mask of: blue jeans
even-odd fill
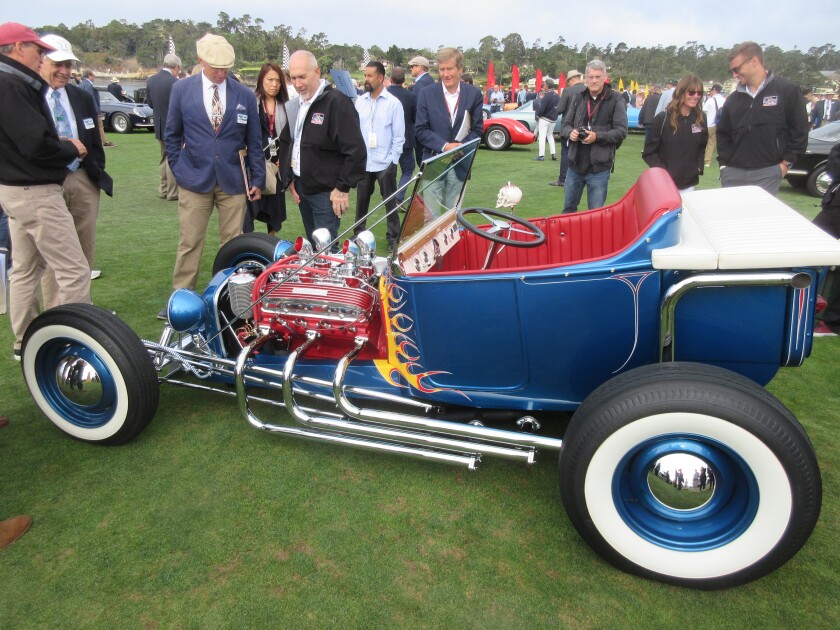
[[[585,185],[587,193],[588,210],[603,207],[606,200],[610,170],[582,175],[575,171],[573,167],[569,166],[566,176],[564,206],[563,213],[577,212]]]
[[[413,147],[404,150],[401,155],[399,163],[401,174],[397,187],[398,189],[405,185],[411,178],[415,167],[415,150]],[[410,195],[411,190],[401,190],[396,196],[397,203],[402,203],[406,196],[406,192]]]
[[[330,231],[330,235],[333,242],[332,251],[338,251],[337,237],[341,219],[334,214],[329,191],[315,194],[308,194],[300,193],[300,211],[307,239],[312,243],[312,233],[318,228],[326,228]]]

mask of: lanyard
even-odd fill
[[[269,130],[269,137],[272,138],[275,136],[275,119],[277,111],[277,102],[275,99],[275,105],[274,112],[269,112],[268,109],[266,100],[263,100],[263,106],[268,120]]]
[[[454,125],[455,120],[457,113],[458,107],[460,100],[460,90],[458,93],[453,110],[449,110],[449,106],[450,100],[446,97],[447,92],[444,86],[444,100],[450,115],[450,125]]]
[[[604,95],[600,95],[594,100],[598,100],[593,111],[591,104],[593,99],[589,98],[587,100],[587,123],[591,126],[594,118],[597,114],[598,110],[603,99],[602,96]]]

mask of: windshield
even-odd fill
[[[421,176],[416,183],[410,206],[403,224],[400,239],[401,243],[407,244],[416,236],[448,214],[454,212],[460,204],[473,161],[480,141],[476,139],[448,152],[436,156],[423,164]]]

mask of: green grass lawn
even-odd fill
[[[808,545],[780,571],[744,587],[711,594],[676,588],[623,574],[607,565],[580,539],[564,513],[557,493],[556,460],[547,454],[533,467],[488,458],[477,473],[435,464],[287,439],[249,429],[232,399],[179,388],[163,388],[158,416],[138,439],[122,447],[96,447],[68,439],[38,412],[25,387],[19,365],[12,360],[12,339],[7,316],[0,316],[0,414],[9,416],[12,424],[0,432],[0,519],[26,512],[35,518],[31,531],[0,554],[0,628],[321,627],[641,628],[834,628],[839,625],[840,483],[838,363],[840,340],[817,339],[811,359],[801,369],[783,369],[769,387],[798,417],[813,440],[823,471],[824,503],[820,521]],[[168,297],[178,233],[176,203],[157,198],[158,146],[150,132],[111,137],[120,145],[107,151],[108,169],[115,181],[115,198],[102,198],[96,265],[104,275],[92,284],[94,303],[114,310],[144,338],[157,339],[162,325],[154,318]],[[465,203],[493,207],[499,187],[510,180],[525,191],[519,213],[529,216],[560,212],[563,190],[546,185],[557,176],[558,162],[533,162],[534,145],[497,153],[480,150]],[[622,145],[608,200],[619,199],[642,171],[641,136],[632,136]],[[779,197],[810,218],[816,213],[816,200],[784,184]],[[207,282],[218,242],[213,222],[200,283]],[[302,232],[297,209],[291,203],[282,235],[291,239]],[[718,187],[717,173],[706,173],[700,187]]]

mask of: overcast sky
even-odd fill
[[[444,45],[476,48],[481,38],[490,34],[500,39],[511,33],[518,33],[528,46],[538,39],[545,45],[562,37],[567,45],[579,47],[588,41],[599,46],[624,42],[629,46],[683,45],[689,41],[722,48],[746,40],[778,45],[785,50],[797,48],[806,52],[811,47],[838,42],[837,17],[810,3],[757,0],[707,0],[687,3],[656,0],[599,0],[595,2],[561,2],[557,0],[483,0],[422,0],[416,3],[397,0],[329,0],[289,2],[285,0],[242,0],[224,3],[211,0],[143,0],[136,2],[88,0],[81,2],[6,2],[1,19],[20,22],[33,26],[64,23],[68,27],[90,19],[99,27],[115,19],[140,24],[157,18],[202,21],[215,25],[220,10],[238,18],[246,14],[263,20],[266,31],[281,23],[291,27],[294,33],[303,28],[310,34],[324,32],[331,43],[386,47],[395,44],[403,48],[437,48]]]

